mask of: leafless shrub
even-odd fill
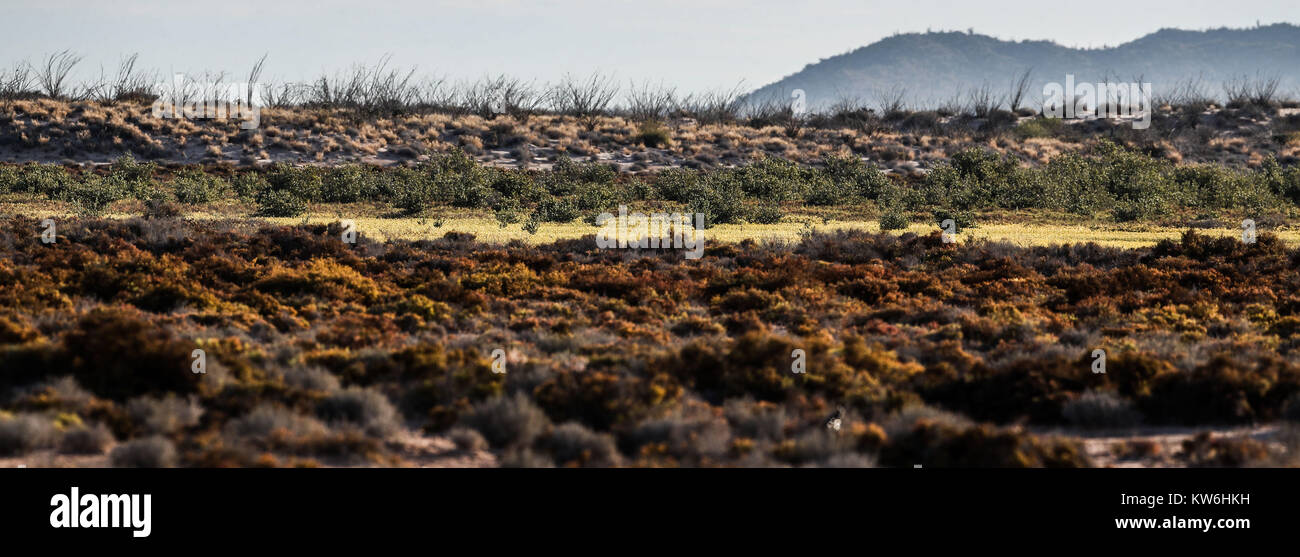
[[[1032,68],[1028,68],[1017,78],[1012,79],[1010,91],[1008,97],[1010,110],[1014,112],[1018,111],[1021,107],[1026,98],[1029,88],[1031,82]]]
[[[302,102],[307,88],[301,84],[293,83],[268,83],[261,90],[261,106],[275,108],[287,108]]]
[[[8,102],[30,94],[30,89],[33,83],[33,77],[31,67],[24,63],[17,63],[11,69],[0,74],[0,101]]]
[[[906,109],[907,90],[900,85],[893,85],[890,88],[876,91],[876,100],[879,111],[884,117],[889,118],[896,117],[902,114]]]
[[[247,82],[248,89],[244,101],[247,106],[254,106],[254,100],[253,96],[256,85],[260,80],[268,54],[264,54],[251,68],[248,75]]]
[[[135,67],[138,59],[138,54],[133,54],[120,60],[116,74],[110,78],[104,74],[102,66],[99,80],[94,84],[86,87],[84,96],[101,102],[109,102],[125,100],[148,100],[153,94],[152,78],[144,73],[137,72]]]
[[[849,127],[863,132],[870,133],[876,131],[879,127],[879,118],[873,109],[867,107],[859,97],[842,97],[829,106],[828,113],[832,121],[839,125]]]
[[[71,72],[83,57],[67,50],[58,52],[48,55],[42,64],[31,68],[37,83],[45,95],[54,98],[65,98],[71,94],[70,85],[68,79]]]
[[[1000,108],[1003,103],[1003,97],[994,94],[992,89],[987,83],[971,90],[968,96],[969,102],[969,106],[973,115],[978,118],[987,118]]]
[[[1252,84],[1250,96],[1250,100],[1256,107],[1270,107],[1276,105],[1278,100],[1278,93],[1280,82],[1280,78],[1276,76],[1259,76]]]
[[[693,118],[702,123],[714,124],[719,123],[731,123],[737,121],[744,106],[743,83],[738,83],[734,88],[698,93],[693,93],[681,99],[678,105],[677,113]]]
[[[618,93],[619,89],[612,76],[607,76],[595,71],[587,78],[579,78],[569,74],[550,90],[550,104],[557,112],[578,118],[588,130],[594,130],[600,116],[604,115]]]
[[[630,118],[637,121],[655,121],[665,119],[676,105],[676,90],[665,86],[661,83],[656,84],[646,81],[640,84],[631,83],[626,96],[627,113]]]
[[[1244,106],[1250,102],[1251,94],[1251,87],[1250,80],[1245,76],[1237,76],[1228,79],[1223,82],[1222,87],[1225,95],[1225,99],[1228,107],[1239,107]]]
[[[369,115],[392,115],[408,110],[418,98],[418,91],[412,82],[415,70],[404,70],[389,67],[391,56],[385,54],[374,67],[355,65],[349,70],[335,74],[332,78],[328,76],[321,76],[306,88],[304,102],[309,105],[350,109]]]
[[[1204,89],[1202,78],[1198,77],[1191,77],[1175,83],[1171,87],[1163,88],[1152,100],[1153,106],[1191,107],[1199,111],[1203,110],[1214,102],[1212,96]]]

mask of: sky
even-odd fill
[[[615,76],[620,81],[658,81],[685,92],[758,87],[796,72],[807,64],[869,44],[896,33],[967,29],[1004,39],[1052,40],[1067,46],[1110,47],[1164,28],[1199,29],[1300,21],[1300,3],[1295,0],[1235,0],[1228,9],[1222,1],[1185,0],[1054,2],[891,0],[731,0],[478,0],[366,1],[314,0],[187,2],[156,0],[0,0],[0,68],[67,49],[85,56],[78,71],[84,74],[112,73],[123,56],[138,52],[138,66],[163,73],[222,71],[241,77],[262,54],[268,55],[264,77],[279,81],[301,81],[392,55],[390,64],[455,81],[503,73],[540,82],[598,71]]]

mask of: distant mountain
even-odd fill
[[[1300,27],[1287,23],[1252,28],[1197,31],[1165,29],[1115,47],[1090,49],[1069,48],[1049,41],[1006,41],[983,35],[958,32],[941,32],[902,34],[811,64],[796,73],[752,92],[749,100],[788,99],[796,89],[804,90],[809,108],[822,108],[839,100],[856,98],[872,107],[892,92],[905,90],[907,103],[914,107],[933,107],[955,98],[965,101],[972,89],[988,85],[995,95],[1007,95],[1013,80],[1027,69],[1032,69],[1029,105],[1038,108],[1046,82],[1064,83],[1067,74],[1074,74],[1076,82],[1120,81],[1124,82],[1143,81],[1152,83],[1153,94],[1158,97],[1195,80],[1211,96],[1222,97],[1224,81],[1236,78],[1278,77],[1281,91],[1293,95],[1300,86]]]

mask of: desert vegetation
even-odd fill
[[[671,250],[598,250],[590,238],[541,245],[484,245],[459,232],[424,242],[343,243],[338,226],[255,226],[245,221],[203,224],[175,219],[74,219],[63,224],[57,242],[41,243],[33,221],[9,217],[0,229],[0,392],[0,450],[14,458],[43,452],[97,456],[119,466],[285,466],[409,464],[412,437],[445,437],[448,453],[488,454],[500,465],[531,466],[1086,466],[1095,464],[1078,431],[1290,422],[1300,395],[1296,342],[1297,252],[1264,232],[1255,244],[1188,233],[1181,239],[1131,251],[1083,244],[1027,249],[991,242],[944,244],[938,234],[813,234],[790,244],[713,244],[694,262]],[[1272,443],[1205,437],[1167,453],[1115,448],[1116,455],[1179,465],[1289,464],[1295,447],[1281,434]],[[1106,374],[1092,373],[1093,350],[1108,352]],[[806,351],[806,373],[790,372],[795,349]],[[205,373],[192,373],[194,349],[206,352]],[[504,352],[503,373],[494,372],[493,351]],[[831,415],[840,417],[839,430],[826,427]]]

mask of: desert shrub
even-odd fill
[[[1038,117],[1023,121],[1015,126],[1013,133],[1022,139],[1053,137],[1059,134],[1064,124],[1064,120],[1057,118]]]
[[[877,462],[869,456],[853,452],[847,452],[833,455],[818,464],[819,467],[830,468],[874,468]]]
[[[614,184],[618,174],[617,167],[610,164],[597,162],[575,163],[568,157],[562,155],[557,157],[553,169],[555,176],[560,180],[575,183],[586,182],[607,185]]]
[[[666,147],[672,143],[671,131],[656,120],[648,120],[641,123],[635,137],[635,141],[651,148]]]
[[[58,439],[58,432],[52,423],[43,417],[31,414],[19,414],[8,418],[0,417],[0,455],[6,456],[21,455],[35,450],[53,447]]]
[[[1173,178],[1169,164],[1102,140],[1096,148],[1097,177],[1108,192],[1116,199],[1115,218],[1120,221],[1145,220],[1165,215],[1177,204],[1184,201],[1182,192]]]
[[[1292,165],[1285,168],[1279,165],[1276,159],[1270,155],[1261,166],[1256,180],[1262,182],[1273,194],[1289,201],[1294,204],[1300,204],[1300,167]]]
[[[940,226],[942,226],[944,220],[952,219],[956,226],[959,233],[965,229],[975,227],[976,223],[974,214],[971,210],[957,209],[941,208],[935,210],[933,214],[933,222]]]
[[[286,385],[297,389],[327,393],[332,393],[340,388],[340,380],[328,370],[322,367],[314,366],[295,365],[283,370],[280,375]]]
[[[290,191],[270,189],[260,191],[257,196],[258,214],[262,216],[277,217],[295,217],[307,212],[309,205],[308,200]]]
[[[638,424],[630,431],[619,438],[619,445],[625,454],[650,453],[662,454],[686,464],[698,464],[718,461],[726,455],[730,447],[731,432],[726,422],[711,416],[685,411],[679,411],[665,417],[646,420]]]
[[[319,170],[311,167],[299,167],[282,162],[274,164],[265,175],[268,189],[273,191],[290,193],[295,197],[308,202],[316,201],[321,199],[322,180]]]
[[[1088,391],[1063,405],[1062,412],[1066,421],[1078,427],[1091,428],[1125,428],[1135,426],[1140,420],[1140,415],[1134,410],[1132,402],[1108,391]]]
[[[659,196],[665,200],[684,203],[690,201],[699,188],[700,178],[700,173],[692,169],[679,168],[661,170],[655,177],[654,185]]]
[[[67,364],[76,381],[98,396],[122,401],[139,395],[172,393],[183,395],[194,391],[199,376],[190,372],[192,343],[176,339],[168,328],[154,326],[137,311],[124,308],[96,308],[87,313],[64,335],[64,343],[72,358]]]
[[[126,410],[136,428],[150,434],[170,435],[198,424],[204,409],[194,397],[186,399],[170,395],[162,398],[141,397],[130,400],[126,406]]]
[[[806,193],[804,199],[806,204],[816,206],[831,206],[842,205],[850,202],[857,192],[849,183],[833,180],[827,177],[818,175],[810,177],[806,185]]]
[[[2,164],[0,164],[0,194],[18,190],[19,186],[20,174],[18,167]]]
[[[787,421],[786,411],[781,405],[763,402],[755,402],[751,399],[728,399],[723,406],[724,414],[736,436],[751,439],[777,441],[784,438]]]
[[[1043,170],[1044,195],[1046,199],[1046,206],[1065,210],[1072,213],[1090,217],[1094,217],[1113,206],[1114,198],[1102,182],[1097,164],[1075,153],[1066,153],[1053,158]]]
[[[122,468],[164,468],[176,466],[178,459],[178,455],[174,444],[168,439],[158,436],[153,436],[144,438],[131,440],[118,446],[111,451],[109,458],[112,466]]]
[[[897,206],[889,206],[880,215],[879,223],[881,230],[895,230],[906,229],[910,224],[910,220],[905,211]]]
[[[194,169],[187,169],[178,173],[172,180],[170,184],[176,198],[181,203],[192,204],[209,203],[220,199],[226,190],[227,184],[219,178],[210,174]]]
[[[577,210],[586,212],[609,209],[618,202],[618,191],[610,185],[592,182],[584,182],[577,185],[574,191],[575,195],[574,199]]]
[[[182,213],[182,208],[163,196],[156,196],[149,199],[144,202],[145,208],[143,216],[149,219],[167,219],[180,217]]]
[[[776,204],[761,204],[750,210],[746,218],[747,221],[758,224],[776,224],[783,218],[784,213],[780,205]]]
[[[381,393],[372,389],[352,387],[325,398],[318,402],[316,412],[321,419],[331,422],[341,422],[359,427],[372,436],[386,437],[395,433],[401,428],[399,415],[389,400]]]
[[[959,210],[988,207],[1015,209],[1038,207],[1043,205],[1042,192],[1037,173],[1021,167],[1018,160],[1010,154],[1001,156],[987,149],[972,148],[954,154],[949,162],[937,165],[926,177],[923,187],[927,201],[937,205]]]
[[[745,214],[743,189],[735,180],[725,178],[722,174],[715,173],[709,175],[702,186],[687,203],[687,212],[694,214],[704,214],[705,229],[717,224],[723,224],[739,222]]]
[[[575,203],[568,199],[556,198],[545,198],[537,205],[530,219],[536,222],[555,222],[566,223],[574,220],[582,215]]]
[[[873,164],[864,162],[860,157],[853,155],[839,155],[829,154],[823,157],[823,172],[840,188],[849,192],[848,195],[874,200],[879,199],[882,193],[891,183],[888,177]]]
[[[505,468],[554,468],[554,460],[550,457],[544,454],[540,454],[527,447],[520,447],[506,451],[501,457],[499,461],[501,466]]]
[[[475,430],[462,427],[456,427],[448,431],[447,436],[456,445],[457,450],[469,452],[485,450],[489,447],[486,440],[480,433]]]
[[[490,179],[490,188],[504,198],[525,201],[533,201],[538,199],[542,192],[529,173],[521,171],[500,170],[493,173]]]
[[[325,202],[351,203],[370,199],[376,194],[376,189],[371,171],[368,167],[358,164],[347,164],[333,167],[326,171],[321,183],[321,200]]]
[[[1238,467],[1268,465],[1270,458],[1270,453],[1266,444],[1251,438],[1237,438],[1215,437],[1209,432],[1200,432],[1193,438],[1183,442],[1181,451],[1176,457],[1190,467]]]
[[[1089,463],[1081,448],[1074,442],[1062,439],[1041,439],[1022,431],[997,428],[988,424],[969,427],[962,427],[922,420],[916,423],[910,430],[890,436],[880,455],[881,462],[891,466],[909,466],[920,463],[927,467],[1038,467],[1061,468],[1086,467]]]
[[[774,456],[780,460],[795,465],[803,465],[826,461],[842,450],[838,434],[821,427],[817,427],[808,430],[778,446],[774,452]]]
[[[772,202],[779,202],[797,199],[805,194],[812,173],[798,164],[787,160],[775,157],[764,157],[759,161],[732,171],[711,172],[704,175],[706,181],[714,183],[710,189],[719,189],[718,181],[738,182],[737,195],[748,195],[761,200]],[[836,193],[849,189],[829,180],[825,188]]]
[[[62,198],[72,204],[77,212],[86,215],[101,215],[111,203],[125,198],[129,195],[129,191],[122,179],[111,176],[105,177],[90,174],[85,176],[81,180],[73,181],[64,192]]]
[[[1300,423],[1300,391],[1288,397],[1283,404],[1282,416],[1286,421],[1294,423]]]
[[[62,199],[66,191],[76,180],[63,166],[51,164],[30,164],[22,167],[14,191],[25,192],[43,195],[51,199]]]
[[[609,434],[597,433],[576,422],[568,422],[554,428],[549,434],[539,440],[539,444],[553,455],[556,463],[560,465],[599,466],[603,467],[616,465],[620,458],[613,439]]]
[[[104,424],[96,424],[92,426],[82,426],[74,427],[65,431],[59,445],[59,452],[66,454],[91,454],[95,455],[102,454],[114,441],[112,434]]]
[[[249,201],[255,200],[260,192],[270,187],[266,179],[260,173],[249,171],[239,173],[233,176],[230,181],[231,190],[241,199]]]
[[[1269,184],[1254,175],[1238,171],[1216,164],[1200,164],[1190,166],[1180,167],[1175,170],[1175,178],[1180,188],[1187,191],[1189,200],[1197,207],[1205,209],[1240,209],[1257,210],[1278,205],[1278,201]]]
[[[285,435],[292,437],[307,437],[325,434],[329,429],[319,421],[311,417],[298,414],[288,409],[271,405],[263,402],[244,415],[229,421],[225,424],[224,433],[227,437],[238,439],[246,439],[264,443],[271,440],[272,436]]]
[[[138,163],[131,154],[126,154],[115,160],[109,167],[109,176],[123,183],[127,195],[139,199],[147,199],[155,193],[153,178],[158,166],[152,162]]]
[[[461,425],[479,431],[494,447],[527,446],[546,430],[549,424],[549,420],[546,415],[530,398],[523,394],[516,394],[512,396],[501,396],[492,398],[476,404],[468,413],[461,417]]]

